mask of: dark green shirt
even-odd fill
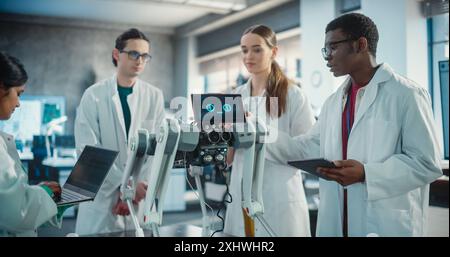
[[[117,87],[119,95],[123,113],[124,117],[126,131],[127,139],[131,122],[131,115],[129,106],[127,100],[127,96],[131,94],[133,90],[133,87],[123,87],[119,85],[117,85]]]

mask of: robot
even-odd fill
[[[256,120],[249,120],[245,123],[233,124],[232,132],[224,130],[222,125],[199,129],[195,124],[184,124],[173,118],[165,118],[157,132],[153,134],[145,129],[140,129],[136,135],[130,138],[129,143],[130,158],[129,158],[122,178],[121,193],[121,199],[127,203],[132,218],[136,236],[144,237],[144,230],[151,230],[153,236],[159,236],[159,228],[162,223],[162,210],[172,167],[176,156],[183,156],[183,161],[194,177],[199,193],[201,208],[203,216],[202,225],[202,236],[211,236],[211,228],[200,178],[203,173],[203,167],[210,164],[225,165],[225,155],[224,150],[228,146],[245,149],[245,170],[252,171],[243,173],[242,186],[242,206],[251,219],[257,219],[271,236],[277,236],[263,218],[264,208],[262,192],[265,152],[265,139],[269,135],[263,122]],[[142,221],[138,219],[132,203],[135,193],[136,178],[140,172],[148,172],[148,186],[145,198]],[[153,155],[150,171],[142,170],[143,164]]]

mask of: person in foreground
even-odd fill
[[[76,233],[82,235],[123,231],[128,223],[131,228],[132,222],[127,204],[120,199],[120,187],[122,180],[122,175],[130,153],[128,149],[128,141],[141,127],[152,131],[162,123],[165,116],[163,95],[160,89],[144,81],[139,79],[151,57],[150,40],[139,30],[132,28],[122,33],[116,40],[115,47],[112,51],[112,62],[117,68],[114,75],[91,86],[84,92],[77,111],[74,130],[77,152],[81,153],[85,145],[94,145],[119,151],[119,155],[99,191],[94,202],[80,203],[76,227]],[[147,177],[139,175],[136,187],[136,193],[133,201],[139,211],[146,193],[147,185]],[[143,169],[148,168],[151,162],[149,161]]]
[[[440,168],[440,152],[436,135],[430,98],[425,88],[398,74],[386,63],[377,64],[376,60],[378,36],[377,27],[371,19],[363,14],[351,13],[339,17],[329,23],[326,28],[325,44],[322,53],[331,72],[336,76],[348,75],[346,80],[338,90],[326,100],[317,123],[306,135],[291,137],[279,131],[278,144],[268,144],[267,150],[282,163],[292,160],[321,157],[334,161],[338,168],[318,168],[327,179],[320,179],[320,199],[316,236],[365,236],[372,234],[383,236],[424,236],[427,232],[427,217],[429,198],[429,184],[443,174]]]
[[[49,224],[60,228],[62,223],[62,214],[67,207],[57,207],[55,202],[60,198],[61,192],[61,188],[57,182],[47,181],[42,182],[38,185],[28,185],[28,179],[27,172],[22,165],[18,154],[13,136],[0,131],[0,236],[37,236],[37,228],[44,224]],[[8,120],[11,116],[16,108],[20,106],[19,96],[25,91],[25,84],[28,79],[27,73],[19,60],[0,51],[0,120]]]

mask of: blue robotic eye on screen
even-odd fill
[[[219,93],[215,94],[191,94],[192,99],[193,109],[196,122],[201,126],[205,124],[210,125],[215,124],[217,125],[227,123],[246,123],[242,99],[242,96],[239,94],[222,94]]]
[[[208,112],[212,112],[216,109],[215,108],[214,104],[210,104],[206,105],[206,108]]]
[[[230,104],[224,104],[223,107],[222,106],[224,112],[228,112],[232,111],[232,108]]]

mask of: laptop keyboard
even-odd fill
[[[63,190],[61,196],[61,202],[69,202],[79,200],[87,197],[84,196],[68,190]]]

